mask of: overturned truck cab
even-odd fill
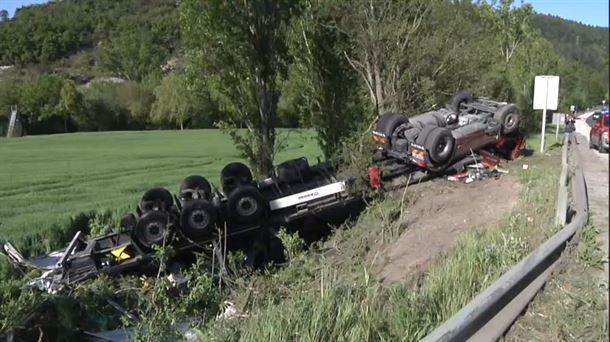
[[[516,159],[525,147],[525,137],[519,132],[520,112],[516,105],[497,101],[482,97],[475,97],[466,93],[457,93],[446,107],[411,117],[396,113],[385,113],[380,116],[373,137],[374,145],[373,149],[374,157],[377,161],[388,160],[406,165],[412,169],[419,169],[434,173],[451,172],[456,164],[463,164],[462,159],[474,157],[474,153],[484,149],[491,150],[507,159]]]

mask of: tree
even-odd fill
[[[178,124],[181,130],[183,130],[185,121],[193,115],[193,101],[186,83],[186,79],[183,75],[173,74],[163,79],[159,86],[155,88],[154,93],[156,100],[153,105],[151,115],[154,123],[173,123]]]
[[[68,123],[69,119],[78,115],[82,105],[82,95],[76,90],[76,86],[72,80],[66,80],[60,91],[60,97],[59,102],[57,106],[57,112],[63,117],[64,123],[64,131],[68,133]]]
[[[349,39],[339,30],[336,23],[338,13],[334,9],[327,1],[313,0],[306,3],[307,9],[300,19],[296,20],[292,28],[291,50],[295,63],[291,71],[289,80],[299,86],[288,87],[292,100],[299,106],[305,120],[316,129],[318,142],[325,156],[329,158],[338,152],[342,140],[353,132],[362,123],[363,113],[363,107],[360,94],[354,89],[358,89],[358,76],[350,66],[343,53]]]
[[[530,23],[534,13],[533,8],[530,4],[524,4],[513,9],[514,0],[500,0],[499,7],[492,11],[492,19],[495,24],[497,39],[504,62],[508,65],[515,54],[519,46],[531,39],[533,35],[533,29]]]
[[[102,61],[105,67],[116,73],[120,76],[129,80],[139,81],[151,73],[161,71],[161,66],[168,54],[163,48],[158,45],[154,44],[153,33],[147,27],[141,27],[135,28],[130,23],[126,23],[120,26],[124,28],[123,33],[112,39],[104,50],[102,57]]]
[[[272,170],[276,139],[277,105],[280,94],[278,80],[285,75],[288,62],[288,53],[285,39],[288,23],[299,9],[299,2],[291,0],[229,1],[208,1],[188,0],[181,3],[182,38],[190,56],[190,68],[196,75],[190,79],[197,83],[206,83],[195,87],[206,88],[221,110],[230,115],[222,126],[226,128],[241,152],[260,174],[269,174]],[[246,132],[235,130],[242,125],[247,128]]]
[[[61,91],[66,81],[63,77],[52,74],[38,77],[29,83],[23,86],[19,102],[20,114],[26,118],[28,124],[33,126],[40,122],[51,121],[60,117],[58,112],[60,96]],[[35,127],[29,127],[28,132],[35,132],[39,130],[45,133],[56,131],[62,131],[64,127],[60,128],[47,127],[45,123],[45,127],[36,127],[39,129],[31,129]]]
[[[408,71],[409,65],[405,58],[407,51],[413,49],[414,38],[418,35],[423,22],[428,15],[431,2],[424,0],[416,0],[407,2],[394,0],[382,1],[357,0],[349,2],[343,2],[339,10],[342,15],[340,29],[350,37],[355,48],[350,51],[344,51],[345,57],[351,65],[361,76],[368,90],[369,96],[377,114],[384,111],[397,109],[397,97],[401,95],[399,84],[404,73]]]

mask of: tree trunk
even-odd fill
[[[273,115],[272,100],[267,86],[264,82],[261,86],[259,100],[259,113],[261,120],[261,126],[259,130],[261,146],[259,146],[259,154],[260,158],[259,163],[259,169],[262,175],[269,175],[273,167],[274,134],[274,128],[272,120]]]
[[[377,104],[378,116],[380,112],[385,111],[385,102],[382,76],[381,73],[377,56],[377,53],[374,53],[373,58],[374,56],[373,65],[374,77],[376,96],[377,100]]]
[[[68,118],[66,115],[64,118],[64,132],[67,133],[68,133]]]
[[[183,124],[183,120],[180,120],[179,122],[180,126],[180,130],[183,131],[184,129]]]

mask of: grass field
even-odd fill
[[[171,191],[177,191],[181,180],[192,174],[201,174],[218,186],[221,169],[229,162],[242,160],[230,139],[217,130],[188,130],[183,132],[172,131],[83,133],[28,137],[17,139],[0,139],[0,239],[16,240],[35,234],[43,235],[52,228],[66,225],[70,217],[78,213],[94,211],[134,211],[139,199],[145,190],[157,186],[167,187]],[[276,162],[305,155],[311,160],[321,155],[312,130],[282,131],[289,136],[286,149],[277,155]]]

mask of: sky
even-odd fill
[[[524,0],[524,3],[528,3],[532,5],[535,11],[542,14],[550,14],[576,21],[589,25],[607,27],[609,26],[609,0]],[[521,3],[517,0],[516,3]]]
[[[551,14],[590,25],[608,27],[609,25],[609,0],[523,0],[524,3],[532,4],[536,12],[546,14]],[[4,9],[8,10],[10,16],[13,16],[16,9],[24,5],[47,2],[44,0],[0,0],[0,9]],[[515,3],[519,4],[522,0],[516,0]]]

